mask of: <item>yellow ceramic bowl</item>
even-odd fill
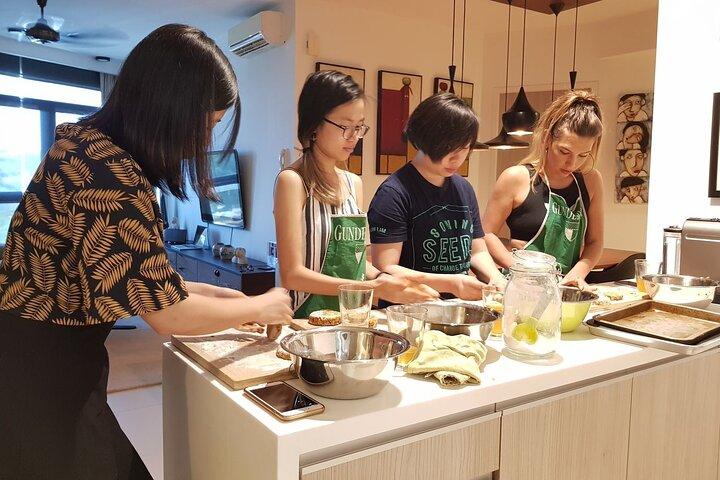
[[[561,332],[566,333],[574,331],[584,319],[588,312],[593,301],[599,298],[597,294],[568,287],[561,287],[562,303],[562,315]]]

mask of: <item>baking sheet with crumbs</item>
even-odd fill
[[[694,345],[710,337],[720,334],[720,316],[714,313],[699,309],[678,306],[656,302],[642,302],[642,303],[626,309],[613,312],[606,315],[599,315],[593,318],[596,324],[618,329],[632,333],[640,334],[680,343]]]

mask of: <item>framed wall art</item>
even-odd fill
[[[718,167],[720,152],[720,92],[714,93],[713,100],[712,123],[711,129],[710,164],[709,181],[708,196],[716,198],[720,196],[720,170]]]
[[[316,71],[334,70],[351,76],[356,83],[364,90],[365,88],[365,70],[358,68],[341,65],[320,62],[316,62]],[[363,139],[359,139],[354,150],[353,151],[347,161],[347,165],[337,165],[341,168],[346,168],[351,172],[361,176],[362,172]]]
[[[472,108],[473,104],[473,97],[474,87],[473,83],[466,82],[455,80],[453,83],[455,94],[461,98]],[[448,92],[450,87],[450,80],[445,78],[435,77],[433,92],[435,94],[443,92]]]
[[[621,95],[618,101],[617,118],[617,131],[615,191],[615,203],[647,204],[650,166],[652,121],[654,97],[652,92],[634,92]]]
[[[413,159],[416,152],[413,146],[406,139],[403,132],[411,112],[415,109],[422,99],[422,76],[411,74],[381,70],[378,74],[378,103],[376,174],[387,175],[391,174]]]

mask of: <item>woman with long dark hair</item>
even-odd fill
[[[153,187],[186,199],[185,176],[199,195],[215,198],[207,157],[212,130],[229,109],[233,117],[225,151],[233,147],[239,127],[240,105],[236,78],[228,61],[212,39],[193,27],[173,24],[157,28],[136,46],[125,61],[109,99],[98,112],[76,123],[57,126],[56,140],[41,163],[12,219],[0,273],[0,326],[4,339],[0,344],[0,477],[11,479],[145,479],[151,477],[107,405],[108,356],[104,343],[115,321],[138,314],[161,335],[211,333],[250,322],[289,323],[292,314],[288,295],[278,288],[252,299],[237,291],[184,281],[170,265],[164,249],[162,222]]]
[[[296,318],[306,318],[315,310],[338,309],[337,291],[340,284],[364,283],[374,288],[377,297],[404,303],[408,303],[436,298],[436,292],[420,284],[383,274],[366,261],[366,218],[362,210],[362,185],[360,177],[336,166],[348,159],[359,139],[367,133],[370,127],[365,124],[364,93],[351,77],[336,71],[322,71],[311,74],[307,79],[298,100],[298,139],[303,149],[302,156],[278,175],[275,196],[275,214],[279,265],[282,284],[290,290]],[[339,230],[357,232],[357,235],[336,236],[330,233]],[[353,255],[334,254],[351,251]]]

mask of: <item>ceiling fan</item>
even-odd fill
[[[45,16],[44,11],[47,4],[47,0],[37,0],[37,4],[40,8],[40,17],[35,21],[28,22],[23,26],[7,27],[8,33],[17,33],[35,43],[44,44],[51,44],[59,41],[63,43],[72,43],[81,46],[84,42],[89,46],[98,46],[102,44],[106,45],[114,43],[119,40],[123,40],[128,38],[126,34],[116,29],[110,28],[100,28],[89,31],[59,32],[64,20],[57,17],[50,17],[51,23]]]

